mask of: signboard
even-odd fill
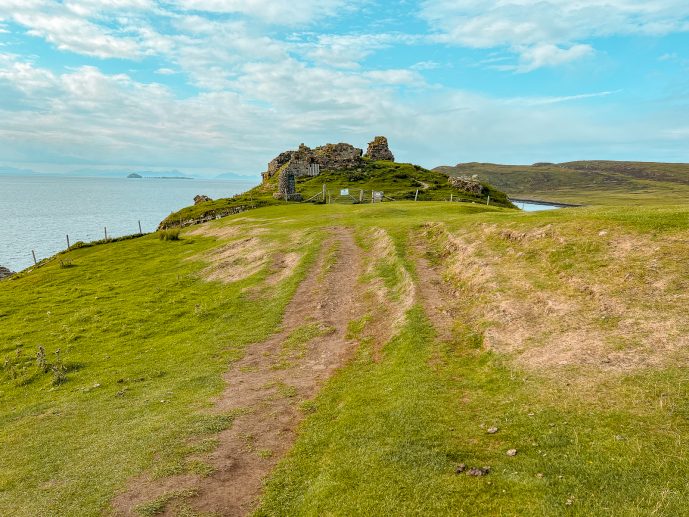
[[[340,196],[348,196],[349,194],[349,189],[341,189],[340,192]]]
[[[373,191],[373,197],[374,201],[382,201],[384,194],[382,191]]]

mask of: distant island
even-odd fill
[[[129,179],[161,179],[184,180],[191,180],[195,178],[183,176],[144,176],[140,174],[136,173],[131,173],[125,177]]]

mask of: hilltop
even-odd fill
[[[385,137],[376,137],[369,145],[367,152],[346,143],[328,144],[312,149],[302,144],[298,149],[282,152],[269,162],[266,171],[262,173],[262,183],[254,188],[231,198],[204,201],[171,214],[160,225],[161,229],[194,224],[257,208],[298,202],[319,203],[340,203],[353,204],[407,200],[428,201],[452,201],[484,204],[489,203],[494,206],[514,208],[505,194],[488,183],[471,177],[461,178],[451,178],[440,172],[426,169],[417,165],[396,162]],[[380,197],[374,199],[374,192],[380,192]]]
[[[575,161],[556,164],[552,163],[539,163],[531,165],[503,165],[487,163],[461,163],[455,166],[441,166],[433,170],[451,176],[477,175],[481,179],[508,193],[512,197],[571,203],[594,204],[615,204],[627,202],[642,202],[647,204],[689,201],[689,164],[615,161]]]

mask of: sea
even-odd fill
[[[0,265],[16,272],[33,265],[32,249],[38,260],[51,256],[67,247],[67,234],[72,244],[78,241],[87,242],[104,238],[106,227],[109,238],[138,233],[140,221],[143,232],[153,232],[161,220],[171,213],[192,204],[195,195],[203,194],[215,199],[229,196],[246,191],[259,182],[225,180],[97,178],[42,175],[18,176],[0,174]]]

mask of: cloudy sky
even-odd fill
[[[376,134],[387,135],[399,160],[415,162],[428,167],[470,161],[521,163],[583,159],[624,159],[689,162],[689,2],[685,0],[401,0],[0,0],[0,166],[24,167],[47,172],[89,168],[174,168],[199,174],[231,172],[256,175],[275,154],[304,142],[311,146],[343,140],[362,147]]]

